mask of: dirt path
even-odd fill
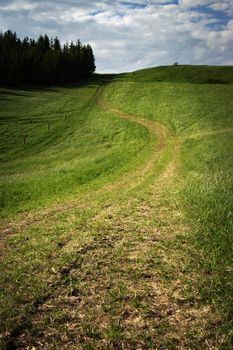
[[[153,146],[150,159],[140,167],[132,172],[128,173],[120,179],[117,183],[108,185],[104,189],[112,190],[123,187],[132,189],[136,187],[146,179],[150,174],[153,170],[156,163],[161,154],[163,153],[166,141],[168,137],[168,131],[164,125],[158,122],[147,119],[142,118],[132,115],[126,113],[117,109],[113,108],[106,103],[103,99],[103,95],[104,87],[101,87],[98,92],[97,99],[97,103],[100,108],[106,112],[137,124],[144,126],[148,131],[150,136],[151,142]]]
[[[198,303],[198,295],[189,295],[189,284],[195,277],[186,267],[188,249],[185,237],[187,230],[179,202],[178,190],[180,155],[180,146],[178,138],[170,136],[165,128],[159,123],[126,114],[107,105],[103,100],[103,87],[98,92],[97,98],[98,104],[104,111],[144,126],[149,130],[153,144],[153,151],[149,161],[134,172],[125,175],[118,182],[108,185],[89,195],[93,205],[97,205],[96,197],[108,194],[108,198],[112,200],[110,205],[104,208],[100,207],[96,212],[81,228],[91,237],[81,247],[69,242],[62,247],[60,254],[72,251],[73,262],[60,267],[47,286],[52,290],[40,303],[36,302],[32,312],[8,336],[9,343],[16,349],[57,349],[79,350],[88,349],[142,350],[147,349],[155,350],[216,349],[209,339],[209,335],[205,330],[212,321],[211,309]],[[161,170],[157,173],[157,164],[165,152],[170,155]],[[30,320],[31,328],[26,327]],[[168,137],[171,144],[166,144]]]
[[[112,108],[104,102],[102,96],[104,88],[102,85],[97,91],[95,97],[97,105],[106,112],[141,125],[142,125],[148,129],[153,147],[153,151],[149,160],[137,169],[124,175],[119,179],[116,182],[108,184],[99,190],[95,191],[95,196],[104,191],[113,191],[119,189],[119,188],[132,189],[138,186],[150,173],[163,150],[167,136],[167,129],[160,123],[137,117],[126,114],[121,111]],[[52,219],[57,212],[65,212],[70,210],[84,207],[86,200],[88,198],[90,203],[91,199],[87,196],[78,201],[74,200],[74,201],[48,207],[44,209],[32,211],[21,215],[21,218],[14,220],[3,220],[1,224],[0,241],[0,249],[5,247],[6,239],[13,235],[15,235],[26,228],[30,228],[30,226],[35,225],[39,222],[43,221],[45,217],[49,217]]]

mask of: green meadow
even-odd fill
[[[64,200],[64,197],[75,195],[91,184],[103,183],[134,166],[135,154],[140,154],[139,159],[147,153],[146,146],[148,142],[148,132],[137,125],[129,125],[113,116],[110,117],[96,106],[95,96],[98,88],[98,84],[88,82],[85,86],[58,88],[50,88],[39,90],[19,90],[13,91],[4,89],[0,90],[1,102],[1,188],[2,192],[1,201],[4,216],[46,205],[51,202]]]
[[[232,350],[232,287],[233,175],[233,67],[183,66],[153,68],[120,75],[96,75],[91,79],[78,84],[40,88],[0,89],[1,159],[1,221],[2,231],[0,236],[1,262],[1,349],[197,349]]]

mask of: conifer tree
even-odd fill
[[[45,34],[43,37],[41,34],[37,40],[26,37],[21,41],[16,34],[9,30],[4,33],[0,31],[0,83],[15,85],[24,83],[43,84],[50,84],[54,83],[75,81],[90,75],[95,71],[95,60],[91,45],[82,45],[80,41],[67,43],[62,47],[58,38],[51,39]]]

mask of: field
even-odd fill
[[[121,75],[95,75],[91,80],[72,85],[43,88],[0,89],[1,157],[1,233],[0,238],[1,262],[1,349],[198,349],[232,350],[232,284],[233,180],[233,67],[172,66],[154,68]]]

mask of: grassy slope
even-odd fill
[[[233,68],[224,66],[222,67],[200,66],[181,65],[176,66],[163,66],[159,67],[140,70],[127,74],[127,79],[134,80],[138,82],[185,82],[206,84],[206,83],[210,84],[214,83],[233,84]]]
[[[145,156],[144,147],[148,142],[148,132],[136,125],[131,125],[112,116],[111,118],[100,110],[95,104],[95,96],[98,86],[90,84],[86,86],[48,89],[40,91],[33,90],[29,91],[22,90],[12,91],[3,89],[0,91],[1,105],[0,115],[1,121],[1,206],[3,210],[2,215],[4,216],[42,206],[51,202],[62,200],[88,188],[89,184],[95,182],[96,186],[106,181],[106,178],[112,178],[129,169],[140,161],[140,157]],[[138,157],[134,159],[136,152]]]
[[[30,188],[30,202],[25,198],[15,199],[10,192],[6,214],[15,213],[10,207],[13,199],[18,211],[35,207],[35,200],[40,200],[42,204],[66,196],[66,204],[32,214],[6,224],[5,232],[16,233],[9,243],[11,248],[3,260],[3,269],[8,268],[8,276],[2,276],[6,291],[2,293],[3,307],[3,333],[9,348],[32,345],[40,348],[40,342],[49,349],[65,346],[70,349],[134,349],[140,347],[147,349],[210,349],[231,349],[231,343],[229,330],[231,281],[230,250],[232,226],[232,151],[233,107],[232,102],[233,84],[199,84],[210,79],[230,81],[232,68],[198,68],[202,73],[196,74],[197,68],[179,66],[141,71],[117,77],[103,92],[103,102],[126,113],[124,116],[107,107],[108,113],[95,106],[93,95],[97,87],[87,87],[23,93],[47,99],[47,107],[53,113],[54,105],[50,105],[53,94],[59,114],[71,111],[77,117],[76,108],[85,109],[85,118],[70,118],[71,126],[66,130],[81,138],[72,137],[72,143],[63,137],[65,120],[59,121],[55,143],[51,136],[49,150],[41,139],[30,146],[18,142],[18,149],[24,157],[22,163],[15,159],[9,162],[10,152],[6,150],[3,175],[4,187],[21,186],[9,173],[20,172],[26,188],[39,164],[46,185],[51,184],[49,196]],[[70,167],[75,174],[77,161],[82,164],[84,187],[76,177],[63,192],[62,185],[69,175],[59,174],[57,182],[49,179],[48,161],[60,170]],[[168,127],[161,139],[162,126],[157,136],[152,133],[153,124],[149,124],[150,142],[146,128],[118,118],[132,114],[160,122]],[[9,106],[8,97],[21,101],[21,111],[26,105],[23,96],[8,95],[4,90],[1,98],[6,99],[7,109],[1,114],[6,116]],[[59,92],[71,103],[67,109],[57,103]],[[111,129],[111,148],[105,146],[104,138],[108,137]],[[153,143],[160,138],[161,146],[153,151]],[[80,99],[82,104],[73,98],[83,93],[87,100]],[[78,193],[77,200],[66,191]],[[88,177],[90,172],[101,175]],[[36,168],[34,161],[35,150],[37,155]],[[41,187],[41,175],[36,186]],[[36,110],[34,105],[27,113]],[[94,153],[94,162],[89,165]],[[44,128],[40,137],[44,138]],[[75,149],[80,146],[80,153]]]
[[[232,255],[233,209],[233,167],[233,156],[232,152],[233,144],[233,84],[203,84],[212,76],[220,81],[232,81],[232,68],[210,68],[210,75],[205,68],[195,68],[189,67],[177,67],[161,68],[135,72],[124,78],[122,82],[113,84],[106,95],[112,105],[129,113],[142,116],[165,123],[171,131],[179,137],[181,144],[181,174],[183,181],[180,192],[180,199],[183,203],[186,210],[186,216],[192,228],[189,239],[200,252],[195,258],[194,262],[200,270],[199,286],[202,298],[215,303],[220,302],[227,319],[231,319],[232,302],[231,298],[232,288]],[[187,75],[192,77],[195,84],[185,82]],[[156,85],[149,81],[156,81],[157,77],[165,82]],[[123,97],[127,95],[127,104]]]
[[[230,234],[232,226],[232,170],[233,157],[232,153],[233,141],[232,135],[233,127],[233,101],[232,97],[233,89],[232,84],[193,84],[180,82],[180,72],[183,67],[170,67],[167,71],[167,76],[165,76],[165,68],[159,70],[163,71],[163,77],[165,81],[159,84],[149,83],[150,79],[154,80],[154,76],[158,73],[156,68],[152,76],[151,70],[139,71],[134,74],[139,82],[131,83],[132,73],[125,78],[125,82],[115,83],[110,87],[106,96],[112,105],[129,113],[142,116],[165,123],[169,129],[179,137],[182,145],[182,174],[186,179],[184,186],[185,196],[187,196],[187,205],[190,210],[190,217],[195,216],[195,222],[203,223],[205,231],[214,231],[216,235],[223,230],[229,233],[222,239],[218,237],[217,245],[228,247],[231,239]],[[223,77],[230,82],[232,78],[232,68],[217,68],[211,68],[220,81]],[[202,74],[198,75],[195,68],[184,67],[184,76],[187,68],[194,77],[194,81],[205,82],[208,70],[203,72],[205,79],[201,80]],[[225,258],[225,250],[219,253]],[[171,74],[172,69],[177,70],[177,77],[175,72]],[[125,96],[127,96],[127,103],[125,103]],[[167,82],[171,78],[172,83]],[[224,74],[220,75],[222,69]],[[130,85],[126,80],[130,80]]]

